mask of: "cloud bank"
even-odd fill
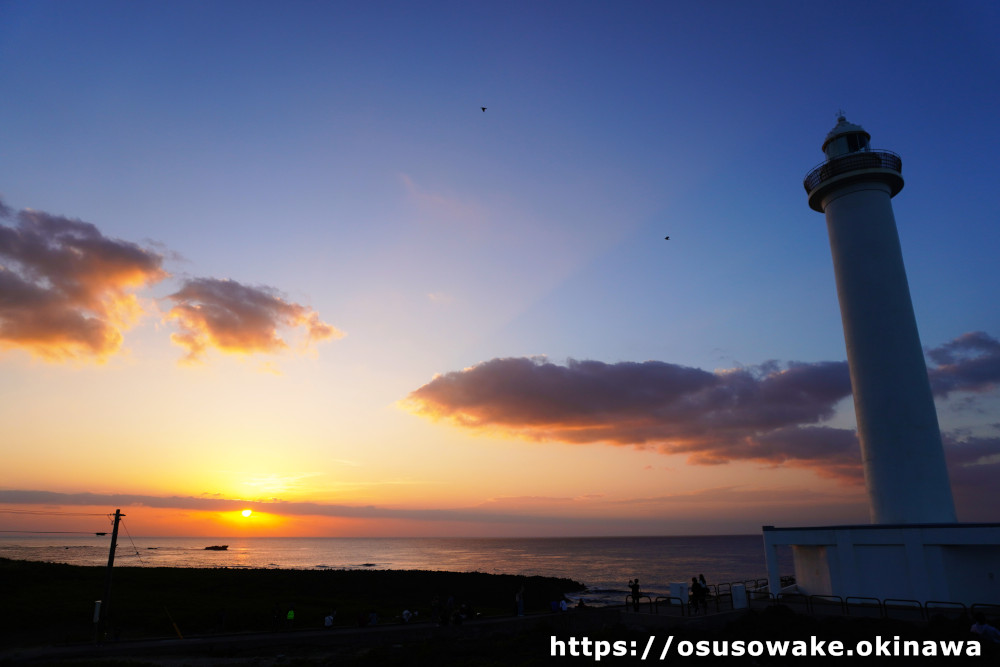
[[[274,289],[267,287],[250,287],[234,281],[201,278],[188,280],[179,291],[167,297],[175,304],[166,317],[176,321],[182,332],[171,335],[172,341],[188,350],[186,359],[191,362],[200,361],[208,347],[234,353],[277,352],[289,347],[278,332],[280,327],[302,328],[306,331],[307,345],[329,339],[343,337],[343,333],[320,320],[317,312],[305,306],[284,300]]]
[[[847,515],[861,521],[868,515],[861,494],[837,494],[805,488],[768,489],[749,487],[721,487],[686,493],[610,500],[602,496],[556,497],[537,496],[492,498],[476,505],[452,508],[396,507],[228,498],[217,494],[160,496],[82,492],[74,493],[17,489],[0,489],[0,509],[4,513],[42,514],[58,509],[64,513],[75,508],[123,508],[128,516],[143,516],[150,527],[155,512],[139,511],[135,508],[226,513],[246,509],[278,516],[360,520],[375,534],[398,535],[399,529],[409,533],[413,526],[424,526],[417,534],[423,534],[435,524],[442,535],[457,529],[456,535],[508,533],[513,536],[578,535],[593,532],[624,535],[647,534],[741,532],[757,529],[763,522],[804,523],[822,516],[841,523]]]
[[[822,424],[833,415],[837,404],[852,393],[847,362],[786,363],[769,362],[760,366],[712,372],[658,361],[614,363],[569,360],[564,367],[540,358],[495,358],[470,368],[441,375],[409,394],[402,405],[418,415],[435,420],[444,420],[465,429],[509,435],[533,441],[576,444],[599,443],[657,449],[665,454],[685,454],[689,463],[707,465],[739,461],[806,468],[822,476],[857,482],[863,479],[855,431]],[[1000,343],[983,332],[969,333],[927,353],[939,365],[929,370],[932,386],[939,397],[955,391],[984,392],[995,388],[1000,379]],[[962,439],[950,436],[946,448],[954,479],[971,482],[982,477],[985,467],[997,475],[1000,465],[988,457],[1000,454],[1000,438]]]
[[[498,358],[464,370],[441,375],[409,395],[403,404],[418,415],[450,422],[464,428],[508,434],[535,441],[549,441],[578,444],[591,443],[653,447],[670,454],[687,454],[690,463],[717,464],[740,459],[764,463],[813,466],[822,460],[826,474],[850,474],[856,463],[854,435],[819,424],[833,415],[836,404],[851,393],[847,362],[778,365],[772,362],[758,367],[712,372],[658,361],[615,363],[569,360],[565,366],[554,365],[543,358]]]
[[[15,214],[0,201],[0,218],[15,220],[15,227],[0,225],[0,346],[21,348],[48,360],[91,358],[104,360],[121,348],[124,333],[144,312],[135,293],[138,289],[152,285],[167,277],[161,255],[131,242],[105,237],[94,224],[27,209]]]
[[[354,505],[274,500],[268,501],[207,497],[179,496],[155,496],[136,494],[107,494],[87,492],[69,493],[35,490],[22,490],[0,489],[0,505],[28,506],[41,505],[52,507],[95,506],[116,507],[143,506],[147,507],[216,512],[227,512],[247,509],[289,516],[315,516],[370,519],[398,519],[422,521],[457,521],[483,523],[519,522],[546,519],[529,515],[486,511],[476,508],[442,509],[381,507],[372,505]]]

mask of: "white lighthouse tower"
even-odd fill
[[[955,523],[955,512],[936,413],[911,300],[891,200],[902,189],[901,158],[893,152],[869,148],[870,134],[841,115],[822,146],[827,160],[808,174],[804,181],[810,208],[825,214],[829,236],[845,338],[864,469],[873,524]]]
[[[869,148],[870,134],[841,115],[822,145],[827,160],[807,174],[804,182],[810,208],[825,214],[841,311],[872,524],[810,527],[762,527],[770,594],[782,596],[777,548],[791,547],[795,564],[796,594],[841,599],[846,606],[853,600],[880,600],[879,608],[888,610],[891,601],[913,601],[928,606],[943,603],[1000,603],[1000,524],[957,524],[938,423],[907,283],[891,200],[903,187],[901,158],[893,152]]]

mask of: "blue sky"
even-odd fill
[[[923,345],[932,350],[973,331],[1000,339],[997,279],[996,91],[1000,78],[1000,9],[990,2],[524,2],[484,3],[208,2],[0,2],[0,194],[12,229],[25,209],[93,224],[102,237],[144,247],[166,276],[130,285],[142,315],[121,330],[122,344],[104,353],[39,354],[32,341],[8,336],[0,353],[0,411],[18,455],[0,476],[0,489],[321,503],[367,503],[386,508],[509,512],[500,533],[521,534],[575,521],[565,532],[752,532],[762,523],[809,520],[761,502],[751,514],[721,499],[698,506],[694,529],[671,502],[735,490],[783,499],[821,484],[830,520],[865,519],[860,486],[816,474],[817,465],[793,467],[735,457],[727,464],[703,465],[660,445],[568,444],[494,423],[472,430],[402,411],[398,404],[434,378],[497,359],[545,356],[552,365],[657,361],[710,372],[797,362],[843,362],[845,353],[824,220],[807,206],[801,178],[824,157],[819,149],[839,110],[871,132],[873,146],[901,154],[906,187],[893,201]],[[178,319],[190,286],[257,288],[337,332],[313,339],[303,323],[269,312],[285,346],[225,345],[208,323],[199,363],[177,365],[187,353],[174,337],[202,325]],[[999,453],[996,375],[986,374],[973,389],[938,397],[942,428],[954,437],[988,439],[984,465]],[[137,440],[170,464],[138,482],[125,465],[95,476],[92,461]],[[479,530],[472,522],[344,525],[342,533],[431,534]],[[854,428],[849,398],[815,419],[826,426]],[[619,510],[637,502],[649,507],[648,517]],[[39,466],[66,454],[65,466]]]

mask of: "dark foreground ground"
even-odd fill
[[[698,617],[664,617],[629,612],[622,608],[573,610],[553,614],[548,604],[580,586],[570,580],[464,573],[381,571],[309,571],[141,568],[121,568],[114,573],[115,636],[98,645],[94,643],[93,603],[104,589],[104,569],[0,560],[0,664],[142,667],[203,667],[209,665],[298,666],[328,665],[373,666],[465,665],[486,667],[504,665],[656,663],[667,636],[675,643],[770,640],[842,641],[846,647],[881,637],[917,640],[970,640],[970,619],[941,617],[918,623],[876,618],[816,617],[796,614],[781,606]],[[1000,651],[984,645],[981,657],[911,657],[858,659],[842,657],[680,656],[674,650],[663,664],[720,665],[825,664],[1000,665]],[[460,623],[440,619],[450,597],[453,610],[471,606],[474,612]],[[596,661],[594,647],[599,641],[625,648],[625,655],[608,655]],[[527,616],[514,616],[514,593],[524,585]],[[325,630],[322,619],[332,609],[337,609],[337,626]],[[404,608],[419,612],[412,622],[404,625],[398,617]],[[566,646],[564,657],[552,656],[554,640]],[[590,640],[590,651],[577,643],[575,657],[569,640]],[[652,636],[654,649],[644,662],[640,655]],[[379,616],[377,625],[364,624],[373,610]],[[291,607],[297,612],[291,625],[285,615]]]
[[[405,609],[417,614],[413,620],[451,622],[459,611],[470,617],[511,615],[515,610],[515,595],[523,586],[526,611],[548,610],[551,600],[561,600],[566,593],[583,589],[583,584],[566,579],[506,575],[423,571],[357,570],[206,569],[122,567],[113,571],[110,620],[107,638],[118,641],[170,637],[190,637],[210,634],[255,633],[324,628],[324,618],[334,611],[336,628],[356,628],[376,620],[378,624],[397,623]],[[0,559],[0,646],[54,645],[95,640],[94,601],[103,597],[107,571],[105,567],[88,567]]]

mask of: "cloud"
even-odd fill
[[[448,293],[442,292],[434,292],[432,293],[428,293],[427,296],[428,300],[434,303],[443,304],[449,304],[454,302],[454,297]]]
[[[417,185],[409,175],[400,173],[400,178],[409,198],[419,210],[439,222],[455,223],[460,222],[464,224],[473,223],[473,226],[479,225],[486,219],[486,214],[482,206],[475,202],[463,200],[457,197],[427,190]]]
[[[186,361],[199,362],[209,347],[232,353],[272,353],[284,350],[289,346],[279,334],[281,328],[303,329],[306,335],[306,348],[324,340],[343,337],[343,332],[320,320],[317,312],[305,306],[284,300],[276,290],[265,286],[251,287],[232,280],[197,278],[186,281],[181,289],[167,297],[174,303],[166,317],[176,321],[181,331],[172,335],[172,341],[188,350]]]
[[[815,466],[822,463],[835,475],[857,465],[851,450],[852,432],[815,425],[833,415],[836,404],[851,393],[846,362],[779,365],[773,362],[757,367],[712,372],[658,361],[610,363],[569,360],[565,366],[554,365],[543,358],[509,358],[492,360],[464,370],[441,375],[409,395],[403,405],[420,416],[446,420],[465,428],[505,433],[530,440],[654,447],[665,453],[688,454],[691,463],[713,464],[736,460]]]
[[[162,267],[163,255],[126,241],[105,237],[94,224],[28,209],[15,213],[0,200],[0,218],[16,220],[16,226],[0,225],[0,345],[24,350],[48,360],[83,359],[104,360],[122,346],[123,334],[144,312],[134,291],[156,283],[169,275]]]
[[[21,348],[50,361],[85,358],[103,361],[122,347],[123,333],[145,312],[135,292],[170,276],[162,267],[165,257],[177,258],[175,253],[162,249],[155,250],[122,240],[105,237],[94,224],[28,209],[15,213],[0,199],[0,220],[15,220],[16,226],[0,225],[0,347]],[[230,280],[195,278],[186,281],[180,289],[166,298],[174,304],[166,317],[176,321],[180,329],[171,339],[188,350],[187,361],[199,361],[210,347],[244,354],[277,352],[288,347],[278,330],[288,328],[304,330],[304,350],[318,342],[345,335],[321,319],[315,310],[283,299],[272,287],[252,287]]]
[[[382,507],[370,505],[351,505],[308,502],[291,502],[274,499],[267,501],[226,498],[217,494],[198,496],[154,496],[135,494],[67,493],[36,490],[0,489],[0,504],[8,505],[87,506],[127,507],[138,506],[216,512],[225,512],[248,509],[288,516],[313,516],[368,519],[398,519],[422,521],[456,521],[482,523],[529,522],[554,518],[522,514],[516,514],[484,511],[478,508],[439,509]]]
[[[736,461],[807,468],[824,477],[860,482],[863,477],[856,431],[825,425],[839,402],[852,394],[847,362],[789,363],[768,362],[759,366],[711,372],[658,361],[614,363],[569,360],[564,367],[539,357],[494,359],[463,370],[440,375],[410,394],[401,404],[418,415],[435,420],[443,420],[463,428],[542,442],[597,443],[655,449],[667,454],[684,454],[691,464],[716,465]],[[927,353],[939,366],[930,369],[931,384],[940,397],[955,391],[987,392],[1000,381],[1000,343],[982,332],[967,334]],[[985,471],[1000,472],[1000,463],[987,457],[1000,453],[1000,439],[964,440],[949,436],[946,449],[954,477],[960,484],[981,479]]]
[[[960,511],[962,520],[972,522],[996,522],[996,508],[1000,498],[998,491],[997,480],[1000,476],[1000,437],[968,437],[961,440],[952,434],[945,434],[943,438],[945,442],[945,452],[956,506]]]
[[[946,396],[951,392],[958,391],[975,392],[979,393],[993,390],[1000,381],[1000,342],[983,332],[969,332],[948,343],[928,351],[927,356],[939,366],[929,371],[932,389],[936,395]]]
[[[121,508],[132,518],[156,513],[142,510],[177,510],[189,512],[233,512],[245,509],[286,517],[313,517],[363,520],[372,529],[380,523],[395,534],[406,529],[399,522],[424,523],[424,534],[432,524],[447,534],[449,523],[462,525],[459,535],[468,535],[489,527],[485,534],[508,533],[512,535],[663,534],[682,532],[713,534],[753,532],[764,523],[807,523],[820,518],[835,522],[866,520],[868,512],[862,490],[846,489],[844,493],[823,492],[805,488],[767,488],[736,486],[649,497],[609,498],[597,494],[572,497],[523,496],[493,498],[474,506],[452,508],[394,507],[283,501],[277,498],[250,500],[205,493],[199,497],[128,494],[74,493],[14,489],[0,490],[0,507],[2,512],[32,512],[62,508]]]

